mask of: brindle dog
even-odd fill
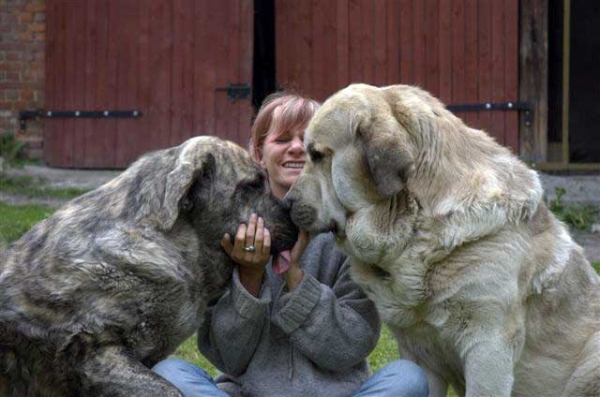
[[[298,233],[281,201],[270,194],[264,173],[240,146],[212,137],[195,137],[177,147],[148,154],[137,161],[118,177],[99,188],[70,202],[52,216],[38,224],[4,253],[0,263],[0,396],[180,396],[178,389],[148,369],[172,352],[199,327],[208,301],[222,293],[232,273],[233,263],[220,246],[220,239],[226,232],[233,236],[239,223],[246,221],[252,212],[260,213],[273,236],[272,253],[291,248]]]

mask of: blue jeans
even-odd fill
[[[427,397],[429,391],[426,375],[416,364],[406,360],[396,360],[383,367],[366,381],[352,397]],[[208,373],[200,368],[186,361],[175,358],[169,358],[160,362],[153,367],[153,371],[165,378],[174,385],[187,397],[229,397],[227,393],[219,389]]]

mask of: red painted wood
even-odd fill
[[[223,87],[230,83],[251,83],[252,72],[253,24],[253,0],[230,0],[226,2],[178,0],[94,0],[75,2],[48,0],[47,7],[46,107],[56,110],[141,110],[144,116],[134,119],[47,119],[45,125],[45,161],[51,165],[65,167],[123,168],[145,152],[178,144],[189,137],[199,134],[216,134],[242,143],[247,140],[252,110],[249,99],[233,103],[227,100],[225,91],[216,91],[218,78]]]
[[[438,32],[439,54],[438,62],[439,66],[439,78],[438,82],[439,92],[439,96],[443,103],[447,104],[452,102],[452,76],[453,72],[452,65],[452,45],[453,33],[452,25],[457,22],[452,17],[452,0],[440,0],[438,6],[438,24],[439,28]]]
[[[400,2],[395,0],[387,0],[385,14],[386,12],[386,52],[387,64],[386,62],[387,75],[384,84],[396,84],[400,83],[400,56],[399,52],[400,46]]]
[[[478,10],[478,98],[478,102],[490,102],[492,99],[492,43],[492,0],[480,0]],[[489,132],[492,125],[491,112],[482,111],[479,115],[479,119],[478,128],[482,129]]]
[[[506,97],[505,91],[505,81],[504,42],[505,37],[504,26],[505,11],[504,2],[495,0],[492,5],[491,42],[491,100],[494,102],[504,102]],[[491,118],[491,123],[488,128],[488,132],[495,137],[497,141],[504,142],[505,134],[505,117],[508,111],[494,111],[490,112]]]
[[[317,99],[322,101],[325,97],[325,78],[327,72],[325,66],[325,25],[327,16],[325,14],[325,2],[318,0],[306,0],[307,3],[311,3],[309,12],[312,17],[311,24],[311,31],[306,33],[311,34],[310,43],[312,48],[310,70],[309,75],[311,80],[312,90],[312,95]]]
[[[376,1],[372,1],[368,8],[373,8],[373,44],[373,70],[372,83],[377,86],[385,86],[388,80],[387,71],[388,66],[387,51],[387,19],[386,15],[387,7],[387,1],[381,1],[379,5]]]
[[[466,103],[466,94],[465,86],[466,80],[465,63],[465,0],[452,0],[452,39],[451,68],[452,72],[451,83],[451,100],[447,103],[462,104]],[[456,113],[457,116],[464,119],[465,113]]]
[[[138,89],[138,79],[139,49],[137,45],[137,34],[139,30],[139,2],[144,0],[120,0],[116,28],[119,32],[119,38],[117,74],[117,109],[135,110],[139,106]],[[139,119],[124,119],[115,120],[116,128],[115,163],[121,167],[125,167],[139,156],[137,142],[140,138]]]
[[[362,20],[361,28],[362,34],[361,41],[361,57],[363,64],[363,70],[362,81],[371,84],[375,84],[375,54],[377,46],[374,35],[375,31],[375,5],[373,4],[373,0],[362,0],[361,8]]]
[[[519,33],[518,28],[519,20],[519,0],[505,0],[505,17],[503,30],[505,34],[504,39],[505,48],[504,46],[505,98],[506,101],[517,101],[519,97],[518,67],[519,63]],[[504,144],[513,150],[514,153],[518,154],[519,144],[519,116],[518,112],[513,111],[506,114],[504,140]]]
[[[85,103],[86,81],[86,71],[84,67],[86,56],[86,37],[85,33],[87,29],[86,19],[87,9],[87,2],[69,2],[72,9],[72,16],[73,16],[67,36],[67,59],[72,59],[74,62],[67,62],[66,69],[67,76],[70,76],[68,83],[65,87],[68,100],[65,106],[69,109],[77,110],[82,109]],[[65,124],[65,128],[70,146],[70,155],[72,164],[80,164],[84,161],[85,133],[85,121],[82,119],[70,119]]]
[[[362,40],[361,30],[362,24],[362,9],[360,0],[350,0],[349,3],[348,17],[349,45],[349,76],[350,80],[349,83],[358,83],[364,81],[363,70],[364,61],[362,58],[362,53],[361,49],[364,44]]]
[[[331,93],[336,92],[350,82],[350,63],[349,36],[349,4],[348,0],[337,0],[336,5],[337,18],[336,33],[336,50],[337,78],[335,81],[335,86]]]
[[[59,18],[57,0],[46,0],[46,26],[47,30],[46,34],[45,55],[46,72],[45,75],[45,106],[51,109],[57,107],[57,96],[56,65],[58,54],[57,44],[58,38],[58,16]],[[44,119],[44,136],[43,159],[46,164],[53,165],[56,163],[55,157],[57,153],[57,131],[56,120],[48,119]]]
[[[479,0],[466,0],[465,3],[465,83],[465,103],[478,103],[480,99],[478,92],[478,8]],[[469,112],[465,114],[464,119],[468,125],[475,127],[479,127],[479,112]]]
[[[424,48],[425,56],[423,68],[425,72],[423,89],[424,88],[431,92],[435,93],[439,96],[440,91],[439,82],[440,77],[439,42],[439,23],[438,19],[439,7],[438,0],[424,0],[425,7],[424,24],[422,33],[424,37]]]
[[[414,84],[415,80],[415,76],[414,72],[415,68],[415,56],[414,47],[415,43],[414,10],[415,4],[413,0],[400,0],[400,43],[399,52],[400,74],[400,82],[404,84]]]
[[[426,24],[425,20],[426,16],[425,1],[415,1],[413,8],[413,16],[414,42],[413,51],[414,55],[413,62],[414,66],[412,80],[406,83],[414,84],[424,88],[426,87],[426,43],[424,30],[429,28]]]
[[[240,1],[240,31],[239,35],[240,39],[238,66],[238,81],[242,83],[251,83],[253,71],[253,37],[254,23],[253,2],[248,0]],[[238,142],[244,147],[247,147],[252,118],[254,110],[249,100],[235,102],[239,110],[238,134],[240,138]]]

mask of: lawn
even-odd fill
[[[34,224],[50,215],[55,210],[49,207],[34,205],[18,206],[10,205],[0,202],[0,249],[6,246],[31,228]],[[31,186],[31,181],[23,180],[18,180],[8,183],[4,180],[0,180],[0,191],[24,194],[30,196],[45,196],[65,198],[75,197],[83,192],[78,190],[65,190],[53,191]],[[388,329],[384,327],[378,344],[373,352],[369,355],[368,360],[373,372],[389,362],[399,357],[395,342]],[[195,336],[188,339],[179,347],[174,356],[187,360],[201,367],[214,376],[218,373],[215,367],[197,351]],[[600,261],[592,264],[600,274]],[[455,396],[451,389],[447,397]]]

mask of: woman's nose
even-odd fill
[[[296,137],[292,139],[290,146],[290,151],[292,151],[298,153],[304,153],[304,147],[302,138]]]

